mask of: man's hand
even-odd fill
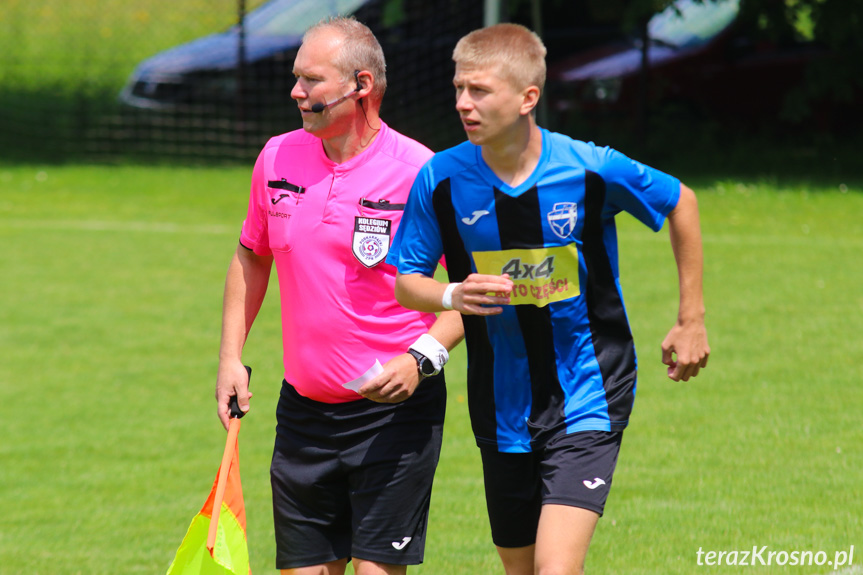
[[[662,344],[662,363],[668,366],[668,377],[675,381],[687,381],[698,374],[701,368],[707,367],[710,349],[707,339],[706,329],[703,322],[695,321],[684,323],[679,321],[668,334]]]
[[[215,394],[217,402],[217,412],[220,420],[225,428],[228,429],[230,417],[229,403],[232,396],[237,396],[238,404],[241,410],[245,413],[250,409],[249,400],[252,396],[248,389],[249,383],[248,374],[241,360],[234,361],[220,361]]]
[[[501,276],[478,274],[470,274],[462,283],[455,288],[452,294],[452,304],[454,309],[466,315],[496,315],[502,313],[503,307],[485,307],[506,305],[510,303],[510,296],[514,284],[507,273]]]
[[[677,323],[668,334],[662,345],[662,362],[668,366],[668,377],[675,381],[687,381],[698,374],[700,369],[706,366],[710,352],[704,320],[705,314],[702,283],[703,267],[703,254],[697,200],[694,191],[681,183],[679,202],[668,216],[670,239],[678,270],[680,297]]]
[[[416,358],[406,353],[395,357],[383,365],[383,372],[362,386],[357,392],[362,396],[373,401],[381,403],[398,403],[406,400],[412,396],[420,381]]]

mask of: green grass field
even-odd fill
[[[245,210],[249,168],[0,166],[0,386],[4,399],[4,439],[0,444],[0,575],[43,575],[165,573],[190,521],[209,492],[225,440],[213,402],[223,280]],[[848,158],[817,163],[829,177],[813,180],[697,178],[687,181],[699,192],[705,237],[707,318],[713,352],[709,368],[689,384],[669,382],[659,361],[659,345],[676,313],[676,279],[666,233],[652,234],[625,216],[620,218],[622,280],[641,362],[638,397],[607,509],[592,544],[587,572],[625,574],[748,573],[752,567],[698,567],[697,550],[732,551],[764,546],[776,551],[838,552],[856,546],[855,566],[863,565],[863,430],[863,376],[860,320],[863,315],[863,182],[838,177],[860,161],[855,148]],[[156,52],[228,26],[236,17],[234,0],[124,1],[3,0],[0,4],[0,90],[2,155],[16,155],[21,129],[64,130],[74,111],[93,99],[109,107],[134,65]],[[410,573],[440,575],[502,573],[488,535],[478,458],[467,419],[463,350],[458,349],[449,369],[450,400],[444,449],[435,485],[426,563]],[[251,335],[244,360],[255,368],[253,413],[244,419],[240,442],[253,572],[271,574],[274,554],[268,472],[281,367],[277,299],[269,297]],[[759,573],[831,573],[832,565],[760,568]],[[800,174],[815,162],[805,156],[787,158],[775,163]],[[49,157],[42,142],[24,157]]]
[[[164,124],[157,122],[158,129],[139,125],[121,111],[117,97],[138,64],[159,52],[210,34],[226,30],[238,21],[238,0],[138,0],[132,3],[121,0],[92,0],[73,2],[65,0],[2,0],[0,7],[0,158],[22,161],[66,161],[71,157],[86,161],[97,155],[101,158],[145,152],[152,154],[153,146],[137,145],[142,138],[183,140],[177,133],[188,134],[188,117]],[[214,124],[198,118],[191,129],[213,128]],[[244,0],[248,12],[258,7],[264,0]],[[160,156],[177,155],[175,149]],[[231,130],[220,128],[229,135]]]
[[[0,455],[0,575],[43,575],[165,573],[190,521],[208,494],[225,444],[213,397],[224,274],[244,217],[249,169],[116,167],[0,166],[0,386],[4,400],[4,435]],[[712,355],[708,369],[688,384],[665,379],[658,346],[676,314],[676,278],[666,232],[653,234],[626,216],[619,217],[623,284],[640,358],[639,392],[606,512],[595,536],[588,562],[589,573],[641,574],[746,573],[749,567],[697,567],[697,551],[768,548],[777,551],[857,551],[854,564],[863,564],[863,428],[863,379],[860,320],[863,315],[863,186],[852,183],[690,179],[700,198],[706,257],[706,294]],[[434,490],[426,563],[410,572],[430,575],[502,573],[488,535],[478,458],[467,419],[463,352],[460,347],[448,369],[450,396],[444,449]],[[251,335],[244,360],[255,368],[253,411],[243,422],[240,444],[253,572],[274,573],[268,469],[281,364],[277,298],[270,295]],[[759,573],[830,573],[831,565],[807,567],[759,567]]]
[[[0,79],[5,87],[42,89],[51,86],[76,91],[80,89],[92,93],[104,90],[115,92],[122,86],[128,75],[140,61],[160,51],[211,33],[222,31],[237,22],[237,0],[184,0],[180,2],[169,2],[165,0],[141,0],[132,4],[119,0],[99,0],[83,2],[67,2],[63,0],[5,0],[0,6],[0,46],[4,47],[4,57],[0,69]],[[247,0],[247,9],[251,10],[261,4],[264,0]]]

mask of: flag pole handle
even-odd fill
[[[237,438],[241,422],[240,418],[245,414],[239,409],[236,396],[232,396],[230,405],[232,414],[228,431],[228,435],[218,477],[208,532],[207,547],[212,556],[218,529],[218,522],[227,483],[227,478],[237,443]],[[251,377],[251,370],[250,366],[244,366],[249,377]]]
[[[241,411],[238,404],[238,399],[236,395],[230,397],[229,405],[230,415],[233,418],[242,418],[245,414],[245,412]],[[244,366],[247,372],[250,383],[250,381],[252,370],[250,366]]]

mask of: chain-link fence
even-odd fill
[[[602,6],[602,2],[563,0],[513,0],[494,3],[478,0],[148,0],[2,0],[0,10],[0,158],[52,161],[75,159],[116,161],[128,157],[189,161],[199,159],[252,159],[269,136],[299,127],[299,115],[289,93],[293,84],[292,63],[303,30],[330,13],[352,14],[375,30],[387,56],[389,89],[381,113],[390,125],[438,150],[462,140],[462,134],[453,106],[451,50],[460,36],[483,25],[490,4],[502,20],[519,21],[538,30],[545,23],[550,57],[587,46],[618,32],[617,24],[587,5]]]
[[[120,156],[145,146],[155,153],[181,152],[185,148],[178,139],[173,150],[161,145],[170,142],[170,133],[193,121],[193,117],[179,118],[174,122],[154,117],[146,129],[138,122],[139,110],[125,109],[119,104],[118,96],[126,80],[138,62],[158,52],[208,33],[226,28],[236,21],[236,0],[200,0],[133,2],[114,0],[71,2],[64,0],[4,0],[0,5],[0,139],[0,156],[50,161],[76,157],[98,158]],[[193,146],[189,153],[204,152],[199,146]]]
[[[741,0],[675,3],[681,6],[704,6],[703,14],[689,22],[670,15],[646,24],[640,33],[617,45],[619,51],[579,69],[558,66],[590,47],[621,39],[628,0],[131,0],[0,0],[0,160],[49,161],[120,161],[126,158],[180,161],[250,161],[270,136],[300,127],[299,114],[290,96],[293,60],[304,30],[328,14],[352,14],[372,28],[384,48],[388,64],[388,87],[381,114],[391,126],[437,150],[460,142],[464,136],[453,108],[451,51],[460,36],[493,20],[520,22],[539,32],[547,46],[550,77],[555,69],[558,82],[549,82],[539,108],[540,123],[545,127],[611,145],[654,150],[675,150],[686,133],[686,149],[727,146],[756,130],[770,132],[796,87],[811,85],[811,73],[845,61],[816,44],[776,42],[757,28],[758,21],[721,27],[713,7],[745,5]],[[771,131],[782,141],[824,142],[859,133],[859,82],[837,82],[834,92],[846,95],[844,107],[808,103],[809,120]],[[638,49],[650,43],[651,78],[637,71]],[[696,46],[679,43],[681,38],[703,42]],[[798,112],[807,108],[794,98]]]

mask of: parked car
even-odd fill
[[[805,67],[817,58],[825,57],[826,50],[810,42],[778,43],[762,38],[739,22],[740,0],[722,0],[699,3],[691,0],[677,0],[672,6],[654,15],[648,22],[647,71],[646,90],[641,93],[642,41],[637,38],[605,45],[576,55],[550,68],[548,86],[549,106],[560,125],[576,126],[589,132],[603,122],[637,125],[641,105],[654,112],[673,110],[676,117],[694,121],[710,118],[726,125],[752,126],[776,121],[781,114],[786,94],[804,81]]]
[[[293,85],[292,64],[305,29],[331,14],[351,14],[375,31],[387,58],[388,89],[381,115],[393,127],[437,150],[465,139],[454,106],[452,50],[460,36],[483,25],[483,1],[457,2],[450,0],[271,0],[245,16],[243,58],[239,58],[241,29],[237,26],[168,50],[141,62],[118,97],[125,108],[142,117],[150,116],[163,123],[176,118],[196,118],[191,124],[208,128],[219,124],[240,125],[247,135],[256,140],[301,126],[300,120],[289,94]],[[567,56],[620,34],[616,23],[597,25],[577,2],[546,2],[541,6],[544,32],[550,57]],[[507,3],[511,8],[510,19],[529,19],[531,3],[525,0]]]
[[[241,128],[254,149],[268,136],[301,127],[300,117],[289,94],[295,81],[291,70],[305,29],[332,14],[352,14],[376,32],[388,59],[388,92],[382,112],[390,125],[407,133],[424,134],[432,143],[454,136],[460,128],[455,113],[444,115],[444,109],[452,104],[451,77],[435,72],[446,66],[451,51],[461,32],[482,25],[482,7],[470,2],[462,5],[444,0],[411,1],[412,10],[392,10],[392,0],[271,0],[246,15],[243,28],[243,55],[240,59],[241,30],[238,25],[162,52],[140,63],[119,96],[122,106],[136,113],[137,118],[165,123],[178,120],[215,127]]]

